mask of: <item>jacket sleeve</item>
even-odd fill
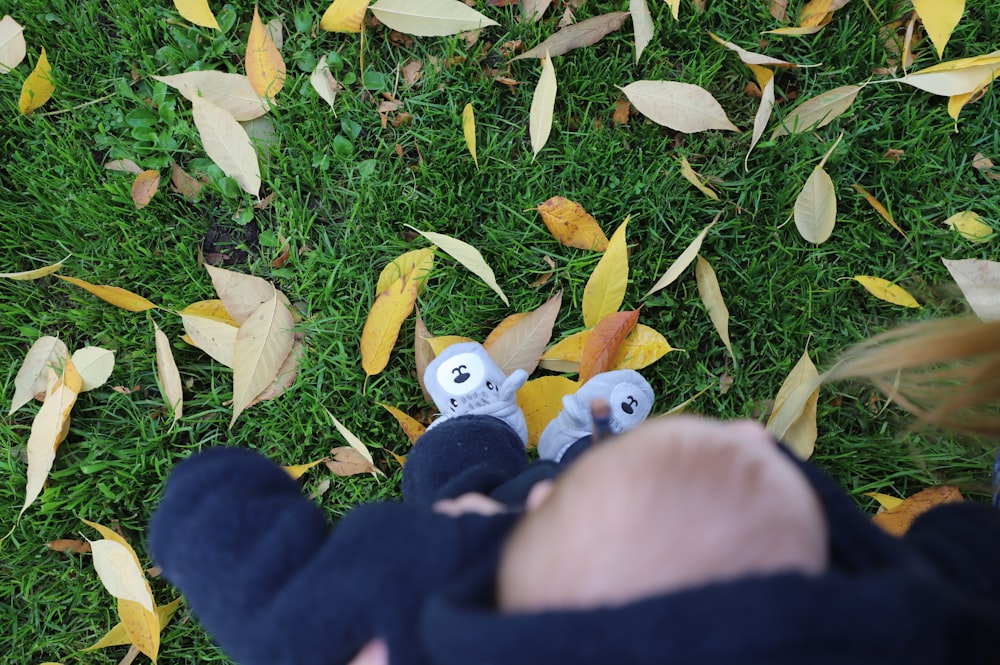
[[[456,572],[483,555],[482,543],[492,541],[507,529],[512,518],[489,519],[475,516],[453,519],[419,506],[396,502],[369,504],[353,509],[330,531],[324,512],[301,494],[298,484],[282,469],[256,452],[235,448],[217,448],[200,453],[177,465],[169,478],[163,498],[150,523],[149,550],[166,578],[183,593],[190,608],[214,639],[239,665],[336,665],[347,662],[369,641],[377,636],[387,641],[392,664],[420,663],[425,657],[416,632],[425,599]]]

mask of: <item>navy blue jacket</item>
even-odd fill
[[[334,665],[348,662],[364,644],[377,636],[387,640],[392,665],[583,664],[744,664],[793,665],[993,663],[1000,659],[1000,511],[974,503],[939,506],[917,520],[903,539],[881,533],[819,470],[800,464],[821,499],[830,528],[831,567],[817,578],[790,573],[746,578],[668,594],[615,608],[502,615],[494,607],[495,569],[504,539],[517,515],[446,517],[417,502],[380,503],[356,507],[330,531],[324,512],[300,495],[298,484],[261,455],[242,449],[213,449],[195,456],[176,467],[150,528],[150,548],[165,577],[183,592],[191,609],[221,646],[241,665]]]

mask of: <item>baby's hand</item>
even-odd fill
[[[376,638],[367,643],[347,665],[388,665],[389,663],[387,644],[383,640]]]
[[[501,503],[485,495],[475,492],[470,492],[455,498],[439,500],[433,504],[433,511],[453,517],[458,517],[467,513],[473,513],[486,516],[491,516],[507,512],[507,508]]]

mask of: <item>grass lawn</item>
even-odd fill
[[[100,584],[89,556],[51,552],[48,540],[97,536],[80,518],[120,527],[146,566],[145,528],[172,465],[197,450],[216,445],[255,447],[285,465],[317,459],[344,442],[330,425],[325,407],[370,445],[389,479],[335,478],[320,502],[333,519],[359,502],[396,496],[401,474],[389,451],[405,454],[409,443],[379,401],[416,414],[427,410],[414,373],[412,318],[405,325],[387,370],[367,380],[359,362],[359,339],[381,267],[403,251],[427,245],[404,225],[456,236],[480,249],[511,301],[509,309],[481,282],[441,252],[418,307],[431,333],[483,338],[505,315],[538,307],[559,288],[565,292],[555,338],[581,329],[582,290],[600,255],[560,246],[533,208],[557,194],[581,203],[610,234],[628,214],[632,272],[625,304],[679,349],[645,370],[663,412],[709,387],[690,409],[712,416],[766,418],[770,401],[805,348],[822,369],[848,345],[903,321],[936,317],[965,310],[941,259],[997,258],[997,240],[973,243],[941,224],[952,213],[973,209],[1000,230],[999,185],[972,168],[976,152],[1000,162],[1000,111],[994,90],[963,110],[957,133],[945,99],[894,83],[868,86],[845,115],[817,131],[760,142],[743,168],[758,101],[743,91],[754,75],[706,31],[747,48],[812,67],[780,71],[776,96],[803,100],[835,87],[864,82],[888,60],[879,29],[910,9],[906,1],[854,0],[814,37],[769,37],[760,33],[779,26],[761,1],[710,0],[702,15],[685,0],[676,22],[663,2],[649,2],[657,32],[637,65],[629,22],[599,43],[554,59],[559,88],[551,139],[534,160],[526,126],[539,63],[531,58],[510,64],[514,88],[495,82],[483,68],[507,68],[499,46],[514,39],[531,48],[555,30],[554,20],[520,25],[517,7],[478,7],[499,22],[470,47],[460,36],[391,41],[385,27],[367,31],[363,56],[358,35],[324,33],[317,28],[327,2],[261,1],[260,15],[283,21],[288,79],[271,114],[275,146],[262,154],[263,194],[275,197],[261,210],[206,158],[186,100],[150,77],[206,68],[241,72],[253,2],[211,2],[226,33],[187,26],[169,1],[0,0],[0,10],[24,25],[29,58],[0,83],[0,272],[29,270],[70,256],[61,273],[134,291],[171,310],[215,295],[198,253],[210,231],[223,252],[245,249],[247,258],[231,267],[272,280],[306,316],[298,327],[309,346],[299,378],[286,395],[250,408],[230,430],[231,371],[180,341],[181,322],[166,310],[127,313],[57,279],[0,283],[0,386],[5,414],[15,375],[28,346],[41,335],[57,335],[72,349],[93,344],[116,350],[117,364],[108,386],[81,395],[46,488],[0,549],[0,650],[8,663],[118,663],[126,647],[80,654],[117,622],[114,602]],[[820,390],[815,460],[871,509],[862,492],[877,490],[905,496],[933,483],[984,481],[989,458],[942,434],[907,431],[909,420],[862,384],[841,383]],[[620,86],[642,79],[683,81],[709,89],[741,131],[679,134],[634,115],[622,126],[612,120]],[[698,296],[693,270],[647,300],[642,296],[705,225],[721,212],[700,253],[714,265],[730,312],[736,363],[729,357]],[[816,247],[801,239],[790,220],[793,203],[809,174],[842,131],[843,139],[826,164],[839,200],[837,226],[830,241]],[[24,449],[37,403],[0,419],[0,526],[12,527],[25,493]],[[210,179],[196,203],[168,191],[167,183],[141,211],[131,201],[131,175],[104,170],[103,163],[124,157],[168,175],[171,160]],[[1000,45],[1000,4],[970,3],[946,50],[946,59],[989,53]],[[228,662],[183,607],[162,636],[160,663]],[[172,430],[157,387],[152,320],[169,335],[185,386],[185,416]],[[44,45],[58,84],[53,100],[30,116],[18,113],[19,90]],[[850,277],[869,274],[899,281],[925,306],[909,310],[875,299]],[[346,84],[331,110],[308,83],[317,61],[328,53],[333,75]],[[383,127],[377,111],[380,92],[395,92],[411,121]],[[910,239],[901,238],[850,186],[859,182],[888,206]],[[679,157],[715,182],[722,200],[709,200],[680,176]],[[479,171],[462,139],[461,111],[468,101],[476,107]],[[628,2],[589,1],[576,18],[629,9]],[[421,80],[407,86],[400,69],[413,59],[422,63]],[[293,259],[274,269],[279,236],[289,239]],[[928,40],[917,47],[917,68],[938,62]],[[172,600],[176,593],[160,579],[152,585],[158,604]],[[307,492],[329,476],[319,468],[304,477]],[[546,256],[557,266],[544,286],[531,286],[548,268]],[[771,126],[797,103],[783,101]],[[120,395],[111,386],[141,387]]]

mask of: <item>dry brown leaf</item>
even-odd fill
[[[623,125],[628,123],[631,110],[631,105],[627,99],[618,99],[615,103],[615,110],[613,116],[613,122],[619,125]]]
[[[1000,180],[1000,173],[995,172],[994,162],[981,153],[976,153],[972,162],[972,166],[982,173],[986,177],[993,180]]]
[[[787,20],[787,4],[788,0],[770,0],[768,9],[770,14],[779,21],[783,22]]]
[[[488,339],[489,345],[484,344],[489,355],[505,375],[510,375],[515,369],[523,369],[530,375],[536,368],[541,356],[551,337],[554,324],[561,307],[562,295],[561,290],[541,306],[516,321],[506,330],[492,339]]]
[[[199,196],[204,183],[189,174],[175,162],[171,162],[171,187],[173,191],[179,194],[184,198],[191,201],[196,200]]]
[[[423,63],[421,61],[413,59],[408,62],[402,68],[403,78],[408,87],[412,87],[419,81],[422,76]]]
[[[537,22],[541,19],[545,12],[551,4],[552,0],[520,0],[522,16],[524,21],[530,23]],[[495,0],[491,0],[492,5]]]
[[[582,384],[594,376],[611,369],[622,343],[635,326],[637,322],[640,310],[613,313],[606,316],[595,326],[586,340],[580,362],[579,382]]]
[[[903,536],[916,518],[933,507],[947,503],[961,502],[964,500],[960,492],[957,488],[949,486],[940,486],[926,489],[904,500],[898,507],[879,513],[872,517],[873,522],[890,534],[896,536]]]
[[[336,475],[344,477],[369,473],[374,473],[376,469],[373,463],[365,458],[356,450],[350,446],[341,446],[331,450],[331,459],[325,462],[326,466]]]
[[[86,553],[91,551],[91,547],[90,542],[74,539],[59,539],[48,542],[47,545],[51,550],[66,553]]]
[[[593,45],[609,33],[618,30],[629,15],[629,12],[615,12],[597,16],[563,28],[535,47],[511,59],[511,61],[529,58],[546,58],[546,52],[551,57],[559,56],[578,48]]]
[[[547,228],[556,239],[566,246],[595,251],[605,251],[609,241],[597,221],[580,204],[561,196],[555,196],[540,204],[537,208]]]
[[[553,276],[556,266],[552,258],[546,255],[543,259],[549,268],[548,272],[544,273],[537,279],[532,282],[529,286],[537,288],[545,284]]]
[[[137,210],[145,207],[151,200],[157,191],[160,183],[160,175],[158,171],[154,170],[146,170],[136,176],[131,188],[131,194],[133,202]]]

